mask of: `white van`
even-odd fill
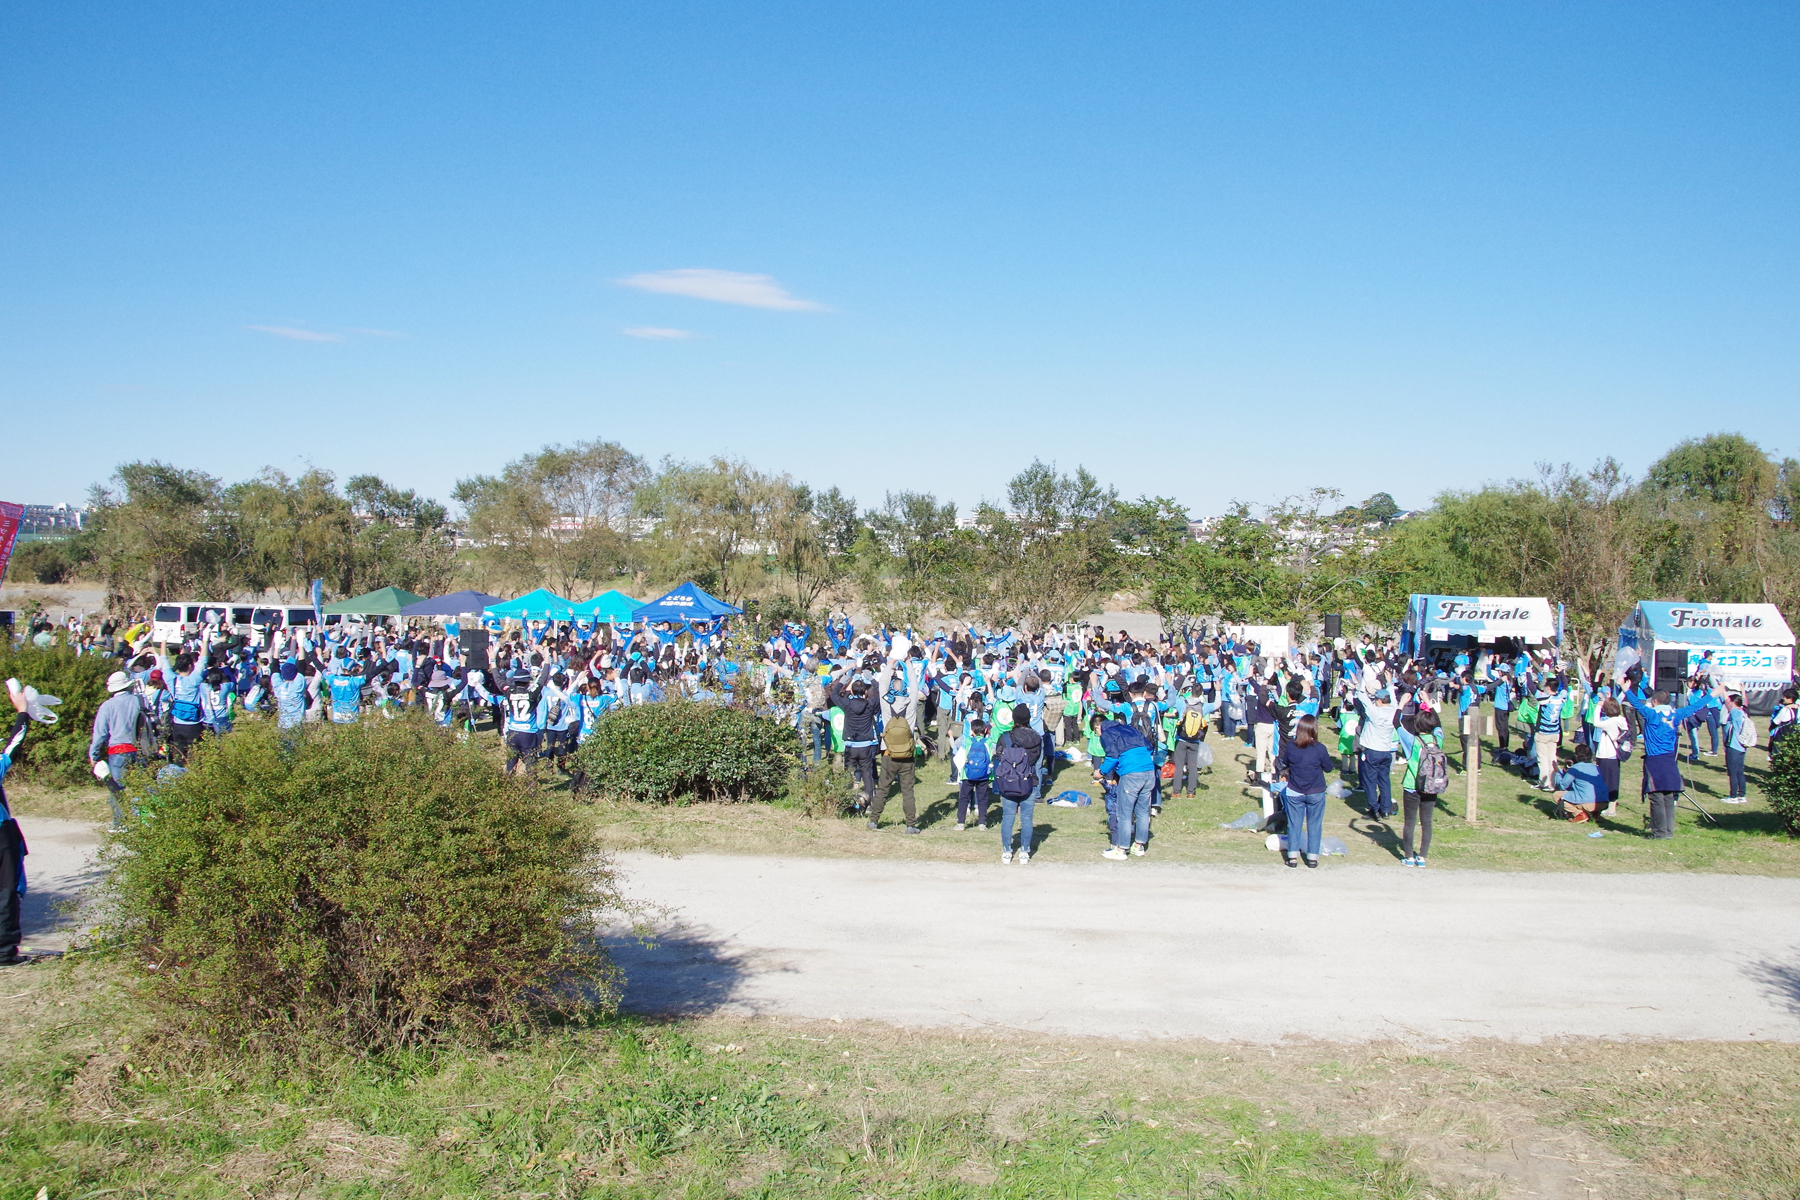
[[[152,641],[158,644],[178,642],[210,625],[236,633],[255,636],[259,631],[273,631],[316,626],[317,618],[311,605],[263,605],[192,601],[173,601],[155,606],[152,621]],[[325,618],[328,625],[337,623],[339,618],[333,616]]]

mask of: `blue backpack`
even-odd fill
[[[985,780],[990,772],[990,756],[988,746],[984,740],[975,740],[968,753],[962,776],[969,780]]]

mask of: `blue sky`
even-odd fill
[[[1421,506],[1439,489],[1529,473],[1533,463],[1617,456],[1636,472],[1677,439],[1726,428],[1800,455],[1799,8],[1791,4],[1057,4],[10,4],[0,12],[0,400],[8,417],[0,498],[76,500],[120,460],[159,457],[235,480],[266,466],[374,473],[433,495],[547,442],[610,437],[650,457],[728,454],[878,503],[885,489],[918,488],[972,504],[1034,457],[1088,467],[1127,493],[1172,494],[1199,514],[1321,485]]]

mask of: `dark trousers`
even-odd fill
[[[972,780],[964,779],[959,785],[957,812],[957,822],[967,823],[972,813],[976,823],[982,825],[987,823],[989,800],[989,783],[988,779]]]
[[[178,765],[185,765],[192,747],[201,741],[205,727],[199,724],[171,723],[169,737],[169,754],[171,761]]]
[[[854,776],[863,795],[863,803],[866,808],[872,804],[877,788],[877,771],[875,763],[876,746],[847,746],[844,752],[846,766]]]
[[[1392,815],[1394,811],[1391,776],[1394,751],[1366,750],[1362,751],[1359,781],[1367,802],[1371,816],[1380,818]]]
[[[1437,797],[1413,791],[1403,791],[1404,821],[1402,844],[1405,857],[1415,857],[1414,847],[1415,827],[1420,834],[1416,857],[1428,857],[1432,834],[1432,823]]]
[[[909,827],[917,825],[915,801],[916,768],[911,758],[899,762],[885,754],[880,757],[880,782],[875,794],[870,812],[870,819],[878,821],[887,801],[890,786],[897,780],[900,784],[906,823]]]
[[[1198,752],[1201,742],[1186,742],[1178,739],[1175,744],[1173,760],[1175,768],[1175,774],[1170,789],[1172,793],[1197,792],[1199,788],[1199,779]]]
[[[1616,802],[1619,796],[1621,763],[1617,757],[1610,758],[1595,758],[1594,763],[1608,789],[1607,803]]]
[[[0,823],[0,953],[16,948],[22,940],[21,915],[21,896],[17,887],[24,846],[16,821],[9,819]]]
[[[1729,796],[1736,798],[1746,797],[1747,789],[1745,775],[1745,751],[1740,749],[1732,749],[1728,747],[1725,752],[1726,763],[1729,781]]]
[[[1654,838],[1668,838],[1674,835],[1674,811],[1679,792],[1649,792],[1648,796],[1650,836]]]
[[[1510,710],[1496,710],[1495,714],[1498,743],[1499,748],[1503,750],[1509,750],[1511,733],[1510,718],[1511,714]]]

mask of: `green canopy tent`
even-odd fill
[[[541,588],[513,600],[488,606],[484,611],[486,616],[506,619],[567,621],[573,618],[573,606],[570,601],[546,589]]]
[[[400,588],[389,586],[361,595],[323,606],[322,612],[326,615],[364,615],[399,616],[406,606],[418,603],[425,598]]]
[[[618,590],[614,589],[572,608],[576,620],[624,624],[632,623],[634,610],[641,606],[639,602]]]

